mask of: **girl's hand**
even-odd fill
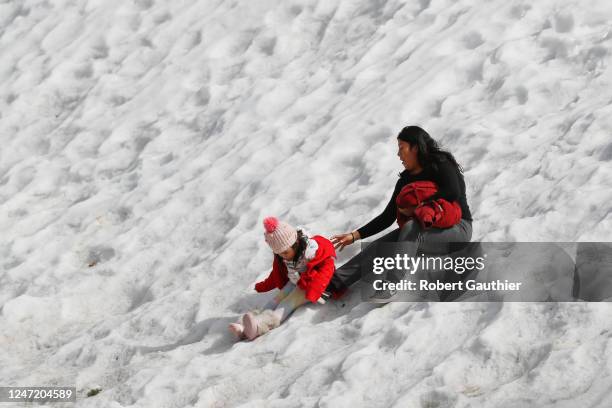
[[[340,251],[343,251],[344,247],[350,245],[360,238],[359,232],[355,231],[351,233],[347,233],[338,235],[334,235],[331,239],[332,244],[334,244],[334,247]]]

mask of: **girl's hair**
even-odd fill
[[[304,234],[302,230],[297,230],[297,238],[296,242],[291,246],[295,251],[295,255],[292,261],[295,266],[304,253],[305,250],[308,244],[308,237]],[[283,261],[282,256],[275,254],[279,261]]]
[[[430,165],[437,169],[437,164],[445,160],[450,162],[463,174],[463,169],[459,164],[451,153],[440,148],[438,144],[425,130],[418,126],[407,126],[402,129],[398,135],[397,138],[408,143],[412,146],[418,146],[417,158],[422,166]]]

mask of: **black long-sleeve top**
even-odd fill
[[[397,210],[396,199],[399,193],[405,185],[417,181],[431,181],[436,183],[438,187],[438,192],[431,196],[427,201],[439,199],[444,199],[450,202],[457,201],[461,207],[462,213],[462,219],[472,222],[472,218],[466,197],[466,188],[463,176],[457,168],[450,162],[445,160],[440,162],[435,166],[431,165],[424,168],[420,173],[413,175],[409,174],[406,169],[402,172],[395,186],[391,199],[382,213],[357,230],[362,238],[366,238],[376,234],[389,227],[396,220]]]

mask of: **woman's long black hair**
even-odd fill
[[[405,126],[400,132],[397,137],[398,139],[406,142],[413,146],[418,146],[418,150],[417,157],[422,167],[430,165],[436,168],[438,163],[445,160],[450,162],[457,167],[457,168],[463,174],[463,169],[460,164],[456,161],[455,157],[449,152],[440,148],[438,144],[425,130],[418,126]]]
[[[295,255],[292,261],[295,266],[304,253],[308,244],[308,237],[304,234],[302,230],[297,230],[297,238],[296,242],[291,246],[295,251]],[[284,262],[281,256],[275,253],[275,256],[280,262]]]

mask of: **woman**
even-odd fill
[[[417,241],[419,250],[425,253],[445,253],[450,252],[449,242],[469,242],[472,234],[472,218],[466,198],[466,189],[461,167],[450,152],[442,150],[434,139],[424,130],[417,126],[409,126],[402,129],[397,137],[398,147],[398,155],[404,167],[404,171],[400,175],[388,204],[382,213],[360,228],[351,232],[333,236],[331,242],[340,250],[360,239],[364,239],[379,233],[393,224],[398,210],[406,215],[412,215],[409,209],[396,208],[396,199],[403,186],[416,181],[431,181],[437,184],[439,191],[427,200],[445,199],[450,202],[457,201],[461,208],[462,218],[458,224],[446,229],[434,228],[423,230],[417,222],[411,221],[375,241],[380,242]],[[342,293],[360,278],[360,261],[364,254],[361,253],[354,257],[336,271],[326,291],[333,293]]]

